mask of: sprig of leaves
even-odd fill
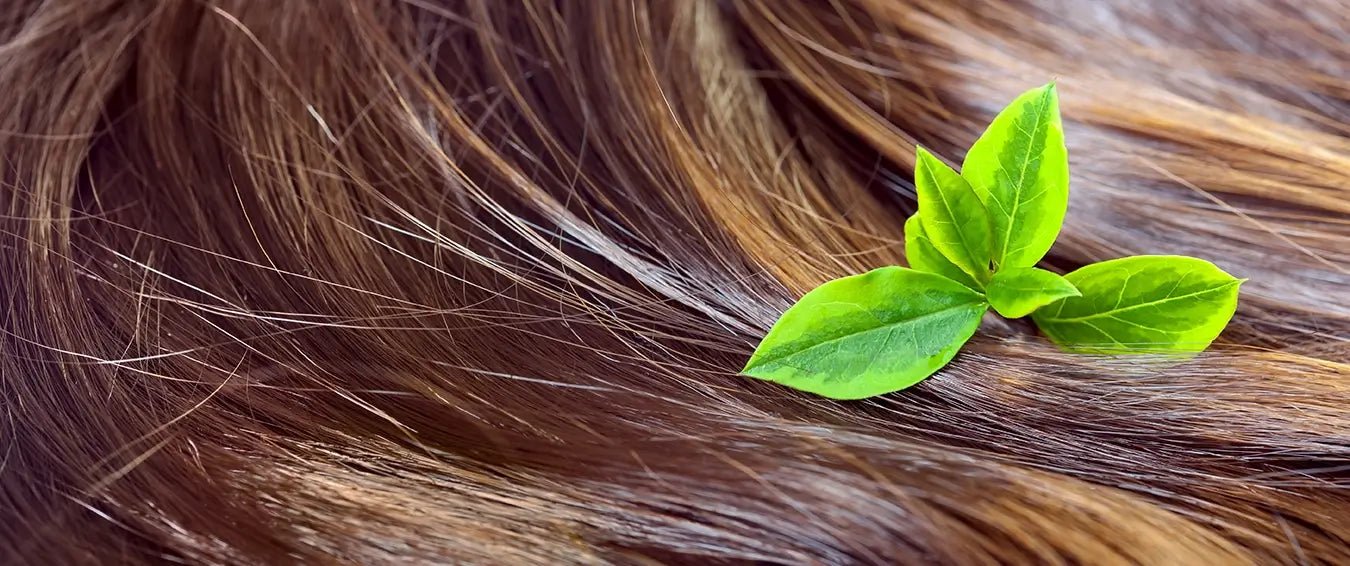
[[[918,148],[914,177],[920,210],[905,222],[905,249],[910,268],[892,266],[830,281],[805,295],[778,319],[741,373],[834,399],[860,399],[911,387],[946,365],[971,336],[990,307],[1006,318],[1030,316],[1046,336],[1067,351],[1106,354],[1141,353],[1186,354],[1202,351],[1219,335],[1235,312],[1240,281],[1205,260],[1181,256],[1137,256],[1091,264],[1063,276],[1034,267],[1049,251],[1060,230],[1067,209],[1069,172],[1055,84],[1024,92],[1002,111],[970,149],[959,173],[923,148]]]

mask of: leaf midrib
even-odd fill
[[[1203,294],[1221,291],[1233,285],[1240,283],[1240,281],[1233,281],[1220,286],[1181,295],[1154,300],[1129,306],[1078,317],[1061,318],[1045,317],[1045,321],[1055,323],[1083,322],[1097,318],[1114,316],[1121,313],[1145,307],[1159,305],[1169,302],[1198,296]]]
[[[1017,222],[1017,213],[1022,199],[1020,198],[1025,180],[1025,174],[1033,152],[1033,146],[1036,135],[1041,127],[1041,117],[1048,106],[1050,97],[1048,93],[1043,93],[1037,105],[1033,130],[1028,134],[1027,151],[1023,158],[1016,187],[1011,211],[1010,211],[1004,237],[1001,241],[1003,247],[999,251],[999,264],[1006,264],[1008,244],[1010,240],[1013,227]],[[1014,128],[1021,132],[1020,128],[1016,128],[1016,123],[1014,122]]]
[[[911,323],[935,317],[951,311],[981,305],[980,301],[973,301],[952,306],[915,317],[879,326],[829,339],[784,355],[762,360],[749,370],[767,363],[786,359],[808,351],[852,337],[881,330],[888,330],[903,324]]]
[[[967,268],[975,271],[976,273],[966,273],[978,281],[982,276],[979,267],[980,262],[967,238],[966,232],[958,227],[957,232],[965,257],[965,262],[968,266],[963,267],[962,272]],[[937,192],[939,200],[942,204],[950,223],[954,225],[957,219],[953,208],[948,200],[946,192],[942,188],[930,164],[924,168],[932,185]]]

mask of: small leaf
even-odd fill
[[[910,267],[916,270],[941,275],[973,289],[982,288],[974,279],[944,257],[931,242],[924,230],[918,212],[907,220],[904,227],[906,257]]]
[[[1028,267],[1001,270],[994,274],[987,291],[987,297],[990,304],[999,314],[1006,318],[1019,318],[1027,315],[1044,306],[1062,298],[1080,295],[1079,291],[1063,277],[1045,270]]]
[[[942,276],[899,267],[885,267],[828,282],[808,293],[782,315],[758,347],[741,373],[835,399],[859,399],[904,389],[924,379],[949,362],[963,344],[973,335],[987,306],[980,294]]]
[[[1067,208],[1069,177],[1067,156],[1054,83],[1023,93],[998,115],[965,156],[961,174],[970,184],[987,209],[992,231],[991,259],[998,268],[1034,266],[1049,250],[1058,234]]]
[[[1033,319],[1049,338],[1067,350],[1096,353],[1149,352],[1198,352],[1204,350],[1224,328],[1235,312],[1240,281],[1207,261],[1183,256],[1135,256],[1088,265],[1064,276],[1082,295],[1065,299],[1034,312]]]
[[[983,204],[965,179],[926,150],[918,147],[915,181],[923,228],[933,246],[953,264],[981,283],[987,282],[990,275],[990,224]]]

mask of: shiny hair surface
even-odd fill
[[[1350,142],[1350,8],[1336,0],[1113,1],[770,0],[10,0],[0,14],[0,563],[557,563],[1350,564]],[[1062,354],[1024,321],[989,320],[951,365],[912,389],[864,401],[839,403],[735,375],[762,334],[800,294],[825,280],[903,261],[903,221],[914,209],[912,170],[916,143],[953,162],[1015,93],[1057,78],[1074,176],[1066,226],[1044,265],[1057,271],[1128,254],[1187,254],[1211,259],[1246,282],[1234,322],[1207,353],[1185,362]]]

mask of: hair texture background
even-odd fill
[[[1091,2],[532,0],[177,1],[23,0],[0,8],[0,562],[367,563],[371,562],[602,563],[757,561],[792,563],[1350,563],[1350,11],[1337,0],[1235,0],[1182,3]],[[1058,76],[1074,175],[1069,217],[1047,264],[1061,270],[1131,253],[1194,254],[1249,279],[1235,321],[1207,354],[1181,364],[1061,354],[1024,322],[990,320],[949,367],[911,390],[862,402],[833,402],[734,375],[761,335],[797,296],[827,279],[903,261],[903,220],[914,208],[911,169],[916,142],[954,163],[1004,102]]]

